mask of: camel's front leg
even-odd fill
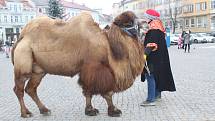
[[[100,112],[95,108],[93,108],[91,101],[92,97],[93,96],[89,94],[85,94],[86,100],[86,106],[85,111],[85,115],[91,116],[95,116]]]
[[[114,105],[112,99],[113,92],[108,92],[110,93],[107,93],[101,96],[103,96],[103,99],[104,97],[108,105],[108,115],[112,117],[120,117],[122,113],[121,110],[117,109]]]

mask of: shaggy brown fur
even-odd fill
[[[120,116],[121,111],[115,107],[112,101],[112,95],[116,92],[123,91],[127,89],[133,84],[134,80],[141,72],[144,66],[144,62],[142,45],[140,43],[137,39],[129,36],[124,32],[122,31],[120,27],[126,26],[135,21],[136,17],[132,12],[125,12],[118,16],[108,30],[102,31],[96,23],[95,23],[90,15],[86,13],[82,13],[82,14],[73,18],[67,22],[51,19],[47,17],[41,17],[33,20],[27,24],[21,33],[19,41],[15,45],[12,51],[12,62],[14,63],[15,85],[14,90],[21,106],[21,117],[27,117],[31,116],[31,112],[26,107],[23,100],[24,94],[24,89],[30,95],[37,105],[42,114],[49,114],[50,110],[44,106],[37,95],[37,88],[46,73],[67,76],[73,76],[79,73],[80,75],[79,84],[83,87],[83,92],[86,98],[86,104],[85,115],[97,115],[98,110],[94,108],[91,103],[92,96],[96,94],[101,94],[107,102],[108,106],[108,112],[109,116]],[[25,82],[29,80],[27,85],[25,88]]]

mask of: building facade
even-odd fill
[[[161,18],[163,21],[165,26],[169,28],[177,33],[181,33],[181,31],[185,31],[189,30],[194,33],[199,32],[205,32],[209,33],[211,32],[215,32],[215,0],[137,0],[123,0],[118,4],[122,4],[119,6],[119,10],[123,10],[120,12],[127,10],[123,7],[128,6],[127,9],[134,11],[140,18],[144,14],[145,10],[151,8],[156,10],[161,14]],[[135,10],[133,6],[131,5],[136,3],[137,5],[136,9]]]
[[[0,4],[0,40],[4,40],[2,41],[8,40],[11,42],[19,37],[20,32],[23,26],[30,20],[36,17],[36,13],[34,9],[34,4],[26,0],[19,1],[17,0],[0,0],[1,1]]]
[[[94,19],[97,23],[100,23],[99,18],[101,16],[98,16],[102,13],[98,12],[101,10],[96,11],[98,10],[94,10],[87,7],[88,6],[78,4],[73,2],[74,1],[70,2],[62,0],[61,2],[64,8],[65,17],[68,19],[70,18],[78,15],[82,12],[87,12],[91,14]]]
[[[96,22],[100,23],[99,18],[99,14],[102,14],[99,11],[88,8],[87,6],[78,4],[72,1],[71,2],[63,0],[60,1],[64,8],[64,19],[67,20],[73,17],[78,15],[82,12],[87,12],[91,13],[91,14]],[[36,10],[37,16],[43,16],[48,14],[48,0],[33,0],[33,2],[34,2],[36,6]]]
[[[17,38],[18,38],[22,28],[32,19],[39,16],[47,16],[48,10],[48,0],[0,0],[0,40],[4,40],[2,41],[9,40],[11,43],[13,40],[17,40]],[[64,8],[64,19],[67,20],[73,17],[78,15],[82,12],[89,12],[97,23],[100,24],[104,24],[108,23],[108,20],[109,22],[111,17],[107,16],[109,15],[103,15],[100,10],[94,10],[89,8],[84,5],[82,5],[72,2],[74,1],[70,2],[64,0],[60,0]]]

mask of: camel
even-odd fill
[[[65,21],[57,19],[52,19],[48,17],[38,17],[29,22],[23,29],[18,40],[14,45],[12,52],[12,62],[14,66],[14,77],[15,85],[13,89],[18,99],[21,109],[21,117],[27,118],[32,116],[32,114],[25,105],[23,98],[25,92],[31,97],[38,107],[41,114],[49,115],[51,111],[42,103],[37,94],[37,89],[43,77],[47,74],[66,76],[72,77],[79,74],[78,84],[82,87],[86,101],[85,114],[91,116],[95,116],[100,112],[92,106],[91,101],[93,95],[101,95],[106,100],[108,107],[108,116],[117,117],[121,116],[122,112],[113,104],[112,97],[113,93],[121,92],[131,87],[136,77],[141,74],[145,64],[143,46],[138,39],[137,29],[130,31],[135,25],[137,18],[134,13],[130,11],[126,11],[115,18],[109,29],[104,31],[100,29],[97,23],[95,23],[91,15],[87,13],[83,13],[65,22]]]

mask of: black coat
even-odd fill
[[[151,73],[153,73],[155,78],[156,84],[156,88],[160,91],[176,91],[176,90],[172,73],[170,65],[170,63],[168,51],[165,38],[165,33],[161,32],[163,31],[152,29],[154,30],[149,30],[146,35],[144,43],[145,47],[147,44],[148,43],[155,43],[158,45],[158,49],[156,51],[152,51],[147,57],[147,62]],[[145,75],[146,71],[145,68],[143,72],[141,75],[141,80],[144,81],[145,79]]]

